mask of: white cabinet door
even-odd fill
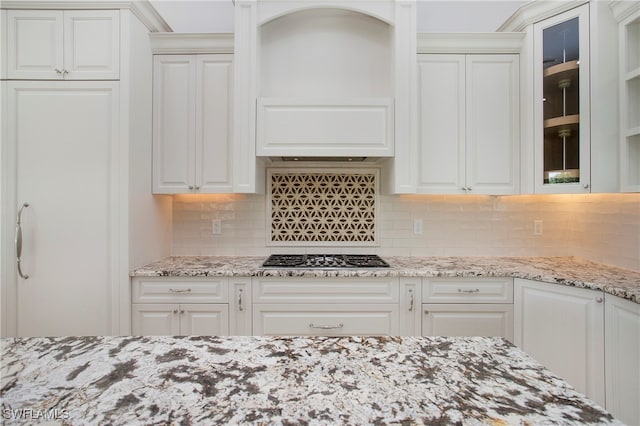
[[[215,55],[197,55],[196,129],[195,133],[196,139],[195,184],[201,193],[232,192],[231,176],[231,140],[233,93],[232,95],[233,80],[233,68],[232,55],[219,54]]]
[[[623,422],[630,425],[640,424],[640,304],[607,294],[605,306],[606,398],[606,409]]]
[[[196,69],[194,56],[182,55],[156,55],[154,59],[153,94],[153,192],[158,194],[189,193],[193,191],[195,179],[194,170],[195,159]]]
[[[513,305],[509,304],[423,304],[422,336],[479,336],[504,337],[513,342]]]
[[[464,193],[465,179],[465,152],[466,148],[465,127],[465,55],[432,55],[418,55],[419,111],[419,145],[420,151],[418,171],[419,180],[418,184],[419,192],[453,194]]]
[[[7,111],[6,176],[16,183],[15,199],[9,198],[11,220],[5,219],[6,238],[13,234],[17,210],[26,203],[22,216],[22,269],[29,279],[11,277],[12,284],[3,281],[2,286],[14,286],[17,297],[17,336],[104,335],[111,333],[111,313],[108,301],[122,280],[120,259],[121,212],[116,208],[119,204],[120,171],[118,167],[119,150],[123,149],[119,132],[119,97],[118,82],[31,82],[8,82]],[[6,251],[11,268],[16,264],[15,251]]]
[[[8,78],[13,79],[61,79],[61,74],[54,71],[64,69],[63,50],[63,15],[62,11],[18,10],[8,10],[7,15],[7,46]]]
[[[599,404],[604,406],[604,296],[601,291],[591,290],[519,279],[516,278],[514,300],[514,343],[538,361]]]
[[[419,56],[419,134],[420,146],[418,191],[422,193],[471,194],[514,194],[519,192],[519,55],[454,55],[426,54]]]
[[[156,335],[165,336],[175,336],[180,334],[180,329],[179,304],[132,304],[132,334],[144,336]]]
[[[227,304],[180,304],[180,335],[223,336],[229,335],[229,310]]]
[[[120,37],[119,10],[85,11],[10,10],[7,14],[8,38],[8,79],[118,80],[119,76]]]
[[[466,60],[466,185],[472,194],[491,194],[498,195],[519,193],[519,69],[519,55],[468,55]]]
[[[114,80],[119,79],[119,59],[120,55],[119,42],[119,10],[106,10],[104,11],[64,11],[64,70],[68,73],[62,77],[67,79],[84,80]]]
[[[160,194],[199,193],[227,193],[232,191],[231,176],[231,135],[232,75],[232,55],[218,54],[214,55],[154,55],[154,123],[153,192]]]

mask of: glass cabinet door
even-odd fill
[[[589,160],[588,53],[588,4],[534,25],[536,39],[534,43],[536,75],[536,192],[588,192],[589,184]]]

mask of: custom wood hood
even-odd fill
[[[287,1],[259,0],[236,0],[235,5],[235,148],[242,157],[388,157],[407,163],[411,157],[409,150],[415,137],[416,72],[415,67],[416,41],[415,0],[334,1],[303,0]],[[251,175],[241,177],[250,181]]]

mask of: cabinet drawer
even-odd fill
[[[513,303],[513,278],[471,278],[467,279],[455,278],[426,278],[423,280],[422,295],[422,301],[425,303]]]
[[[261,304],[253,306],[253,335],[399,335],[398,316],[398,305],[388,304],[373,304],[353,306],[337,306],[333,304],[312,304],[300,306],[277,304]]]
[[[132,303],[228,303],[228,280],[225,278],[214,279],[216,278],[134,278],[132,285]]]
[[[503,304],[422,304],[422,336],[469,336],[504,337],[513,342],[513,305]]]
[[[362,278],[358,277],[340,278],[302,278],[259,278],[253,280],[253,303],[334,303],[338,304],[353,303],[399,303],[399,287],[397,278]]]

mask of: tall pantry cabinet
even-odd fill
[[[47,10],[29,9],[25,2],[2,2],[2,99],[1,252],[2,336],[39,336],[128,334],[130,330],[130,299],[128,270],[169,252],[169,245],[164,226],[171,205],[150,195],[151,113],[151,55],[148,32],[169,29],[147,2],[117,3],[107,1],[79,3],[47,3]]]

